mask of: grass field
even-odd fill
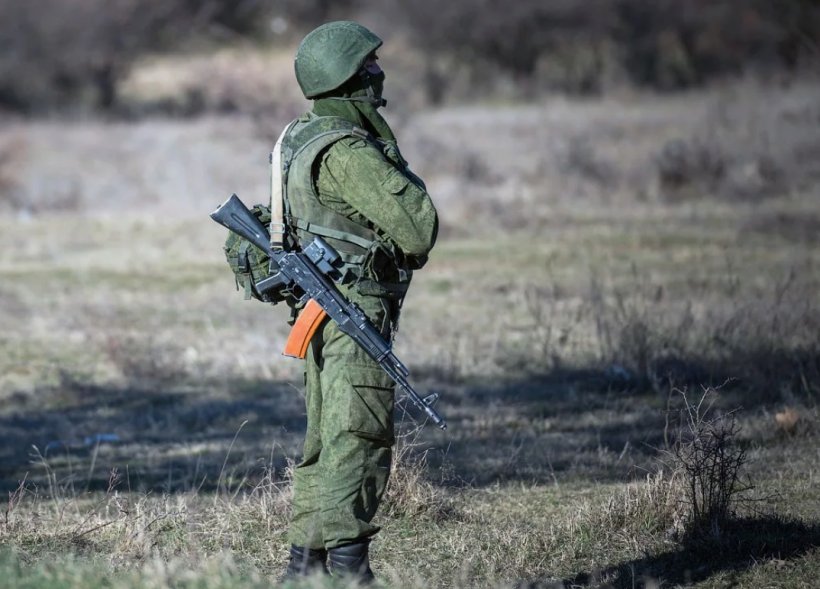
[[[443,217],[440,241],[406,301],[396,348],[421,390],[440,390],[448,431],[416,430],[406,416],[393,484],[379,520],[384,529],[374,544],[374,569],[390,586],[647,587],[812,587],[820,573],[820,511],[818,430],[820,381],[820,86],[810,81],[779,89],[746,82],[678,97],[635,96],[576,102],[555,98],[534,105],[498,104],[397,114],[396,120],[406,157],[426,180]],[[131,122],[6,121],[0,143],[0,486],[8,498],[0,522],[0,571],[7,587],[266,587],[275,582],[285,563],[290,463],[298,458],[304,425],[300,364],[279,355],[287,335],[286,310],[243,301],[221,256],[224,233],[206,215],[234,190],[249,204],[265,200],[267,144],[280,121],[237,116]],[[740,475],[754,487],[733,497],[731,518],[714,534],[691,534],[686,476],[673,451],[686,434],[686,408],[706,396],[707,420],[735,415],[740,428],[727,446],[745,453]]]

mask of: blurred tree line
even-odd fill
[[[791,72],[818,60],[820,32],[820,0],[517,0],[508,4],[492,0],[414,0],[408,3],[401,0],[0,0],[0,107],[32,114],[77,103],[92,104],[103,110],[116,106],[118,85],[136,59],[147,53],[182,50],[198,43],[232,43],[239,39],[263,42],[282,40],[292,43],[308,30],[327,19],[373,15],[393,33],[403,33],[428,64],[428,95],[433,102],[443,98],[453,63],[477,79],[502,72],[521,84],[536,83],[559,91],[587,94],[603,92],[613,72],[639,86],[665,90],[685,88],[752,67]]]
[[[145,54],[189,48],[193,45],[227,43],[242,39],[263,41],[270,32],[271,18],[284,14],[296,25],[326,19],[332,6],[342,8],[348,3],[342,0],[0,0],[0,107],[28,113],[35,113],[74,103],[90,103],[103,110],[116,106],[118,85],[136,59]]]
[[[678,90],[750,68],[792,71],[809,62],[817,63],[820,52],[820,0],[583,0],[518,0],[506,4],[492,0],[454,0],[445,4],[435,0],[417,0],[407,3],[396,0],[416,35],[419,44],[429,50],[457,55],[463,63],[503,67],[521,81],[540,76],[553,88],[567,92],[584,94],[599,93],[614,70],[635,85],[662,90]]]

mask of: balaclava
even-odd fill
[[[381,96],[385,77],[384,73],[374,74],[369,73],[363,68],[360,72],[337,89],[315,100],[313,109],[314,113],[320,116],[335,116],[340,117],[366,130],[380,140],[395,143],[395,135],[386,121],[377,110],[387,102]]]

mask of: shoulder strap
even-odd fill
[[[285,221],[302,244],[314,236],[326,238],[339,253],[343,264],[339,269],[345,282],[358,278],[374,252],[382,247],[383,240],[373,229],[356,222],[324,205],[319,199],[312,177],[315,162],[325,150],[339,140],[348,137],[356,137],[375,145],[375,139],[366,131],[339,117],[320,117],[312,114],[297,120],[283,142],[281,155],[284,184]]]
[[[270,243],[273,249],[280,249],[284,247],[286,230],[285,221],[281,149],[283,140],[296,121],[287,125],[278,138],[270,155],[271,172],[270,177],[270,199],[271,219],[269,232],[271,239]]]
[[[294,161],[300,156],[306,157],[310,160],[306,169],[311,169],[316,157],[332,144],[345,137],[356,137],[375,144],[375,138],[365,130],[340,117],[326,116],[319,116],[309,113],[307,119],[298,119],[288,128],[292,131],[285,139],[282,145],[282,172],[284,184],[285,217],[288,223],[299,229],[317,235],[347,242],[366,250],[371,249],[378,237],[376,233],[366,227],[357,224],[325,207],[318,216],[313,217],[309,220],[293,215],[287,195],[289,174]]]
[[[346,136],[355,136],[370,142],[375,142],[375,138],[365,130],[355,125],[344,118],[332,116],[319,116],[309,113],[307,120],[299,119],[290,128],[294,131],[286,138],[290,153],[284,152],[288,159],[292,160],[312,143],[318,140],[327,138],[329,144]]]

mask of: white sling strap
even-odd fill
[[[270,189],[271,201],[270,205],[271,213],[270,233],[272,249],[283,249],[285,236],[284,209],[281,155],[281,145],[292,124],[291,122],[283,131],[278,138],[270,155],[271,170],[270,179]]]

